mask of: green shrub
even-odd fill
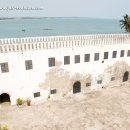
[[[62,97],[65,97],[67,94],[68,93],[64,93],[63,92]]]
[[[52,98],[50,97],[52,96],[48,95],[48,99]]]
[[[17,105],[22,105],[23,104],[23,100],[20,98],[19,97],[16,101]]]
[[[1,130],[8,130],[8,126],[5,124],[4,123],[1,127]]]

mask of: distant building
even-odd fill
[[[10,101],[12,105],[16,104],[16,99],[19,98],[25,99],[29,98],[33,101],[43,100],[48,98],[48,96],[62,97],[73,94],[80,93],[78,92],[86,93],[98,87],[105,87],[110,86],[114,84],[119,84],[129,80],[130,64],[130,35],[126,34],[105,34],[99,35],[84,35],[64,36],[42,37],[20,38],[0,39],[0,102]]]

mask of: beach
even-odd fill
[[[27,106],[25,103],[22,107],[14,106],[6,106],[7,104],[0,107],[0,123],[3,124],[7,124],[9,129],[10,130],[129,130],[130,128],[130,86],[129,81],[118,86],[114,86],[105,88],[96,89],[89,93],[84,93],[75,94],[72,96],[65,97],[61,99],[55,99],[51,98],[46,101],[42,101],[40,102],[34,103],[33,102],[31,106]]]

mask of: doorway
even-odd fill
[[[123,76],[123,82],[128,81],[129,74],[128,71],[126,71]]]
[[[81,83],[78,81],[74,83],[73,88],[73,94],[81,92]]]
[[[9,102],[10,104],[10,98],[9,94],[5,93],[4,93],[0,95],[0,103],[2,103]]]

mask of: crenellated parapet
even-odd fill
[[[24,51],[33,50],[48,49],[61,48],[65,48],[78,47],[91,45],[92,46],[108,45],[115,44],[130,44],[130,35],[128,34],[97,34],[95,35],[80,35],[62,36],[56,36],[38,37],[34,37],[20,38],[16,38],[0,39],[0,53],[7,52],[15,52]]]

